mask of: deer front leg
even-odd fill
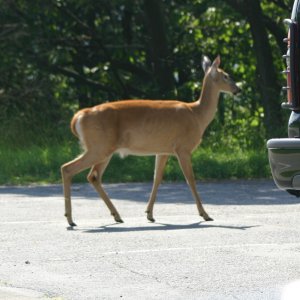
[[[87,178],[90,183],[94,186],[99,195],[103,200],[110,211],[116,222],[123,223],[123,221],[120,216],[117,210],[104,190],[102,186],[102,176],[110,160],[110,158],[106,159],[108,160],[103,161],[103,162],[93,166]]]
[[[196,202],[197,207],[198,209],[199,215],[203,217],[205,221],[213,221],[206,212],[203,207],[201,199],[198,193],[196,188],[196,184],[192,167],[191,160],[191,154],[186,152],[178,152],[177,155],[180,165],[186,179],[187,183],[190,187],[193,196]]]
[[[145,212],[147,213],[147,219],[152,222],[155,222],[155,219],[153,217],[153,209],[157,193],[158,187],[162,180],[163,174],[164,169],[168,159],[168,155],[156,155],[155,168],[153,185],[150,197],[148,202],[147,207]]]

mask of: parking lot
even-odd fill
[[[157,223],[149,223],[144,212],[152,183],[108,184],[104,186],[124,220],[124,224],[116,224],[102,201],[88,184],[73,185],[73,217],[78,226],[71,231],[64,217],[64,207],[61,185],[54,185],[21,187],[5,186],[0,187],[0,299],[99,299],[199,299],[203,300],[260,299],[281,300],[282,289],[288,284],[300,278],[300,200],[276,188],[272,180],[261,180],[240,181],[198,182],[198,190],[202,196],[206,211],[214,218],[214,222],[204,222],[197,214],[196,206],[185,183],[165,183],[160,187],[154,213]]]

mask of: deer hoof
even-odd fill
[[[205,213],[200,213],[200,216],[203,217],[204,220],[207,221],[212,221],[214,220],[210,217],[208,217],[210,216]]]
[[[148,211],[146,211],[147,215],[147,219],[151,222],[153,222],[151,223],[155,222],[155,218],[154,220],[152,213]]]
[[[111,213],[111,214],[114,218],[114,220],[118,223],[124,223],[119,214],[117,212],[115,213]]]
[[[147,219],[151,222],[154,223],[155,221],[156,220],[152,217],[149,217],[148,215]]]
[[[124,223],[124,221],[120,218],[122,217],[117,216],[115,217],[114,218],[117,223]]]
[[[72,227],[78,226],[73,222],[74,221],[70,222],[69,221],[69,225]]]

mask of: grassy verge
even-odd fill
[[[56,183],[60,182],[60,165],[71,160],[80,154],[79,146],[75,143],[66,142],[64,143],[54,143],[46,146],[40,145],[34,145],[16,148],[14,147],[0,144],[0,184],[17,184],[40,183]],[[198,148],[193,155],[193,163],[196,179],[217,179],[240,178],[261,178],[270,177],[270,173],[266,150],[250,151],[228,151],[220,149],[216,151],[209,148]],[[154,157],[136,157],[130,156],[124,159],[114,155],[104,175],[104,182],[130,182],[151,181],[153,177],[154,161]],[[171,157],[166,167],[164,179],[169,181],[184,180],[176,159]],[[85,182],[87,171],[75,176],[74,181],[79,182]]]

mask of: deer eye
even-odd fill
[[[226,74],[225,73],[224,78],[227,82],[229,80],[229,76]]]

